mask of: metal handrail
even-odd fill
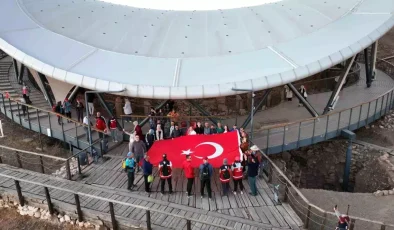
[[[287,184],[291,186],[297,194],[307,205],[312,207],[314,208],[323,214],[325,214],[326,213],[336,217],[336,216],[335,212],[327,211],[315,205],[308,200],[299,190],[292,182],[269,157],[262,151],[264,150],[258,149],[261,153],[275,169],[280,175],[280,176],[284,178]],[[349,216],[350,218],[354,220],[358,220],[372,223],[390,227],[394,227],[394,225],[393,224],[389,224],[379,221],[372,220],[365,218],[353,216]]]
[[[66,161],[71,158],[63,158],[49,155],[37,153],[29,151],[21,150],[22,149],[17,149],[2,145],[0,145],[0,148],[3,148],[9,150],[18,152],[23,153],[29,154],[37,156],[45,157],[50,158],[55,160]]]

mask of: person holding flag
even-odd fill
[[[167,159],[167,155],[165,154],[162,155],[163,159],[159,164],[159,171],[161,186],[161,194],[164,195],[164,190],[166,180],[167,181],[169,189],[169,193],[172,194],[172,163]]]
[[[219,178],[222,184],[223,196],[227,196],[230,189],[230,185],[229,184],[231,176],[230,171],[232,166],[228,165],[228,161],[225,157],[225,159],[223,159],[223,164],[220,168],[219,172]]]

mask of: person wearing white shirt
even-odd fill
[[[125,116],[126,115],[130,115],[132,114],[132,110],[131,103],[128,98],[125,98],[125,104],[123,108]],[[131,117],[126,117],[126,122],[131,122]]]

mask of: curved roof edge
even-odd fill
[[[331,23],[332,28],[327,30],[322,29],[313,33],[306,38],[304,37],[285,43],[275,45],[275,47],[268,47],[267,49],[289,62],[293,68],[284,71],[269,75],[256,77],[252,79],[235,81],[226,83],[200,85],[178,86],[179,74],[185,65],[181,64],[190,60],[174,59],[175,66],[173,78],[174,86],[135,85],[118,82],[116,78],[112,80],[105,80],[90,76],[85,76],[74,71],[69,71],[43,62],[28,54],[19,49],[0,37],[0,48],[5,52],[23,64],[55,79],[94,90],[107,91],[117,91],[125,89],[122,95],[145,98],[162,99],[184,99],[207,98],[235,95],[240,93],[232,90],[232,88],[238,88],[258,90],[262,90],[282,85],[302,79],[327,69],[355,55],[376,41],[394,26],[394,16],[391,14],[386,14],[378,20],[367,28],[363,28],[362,23],[358,21],[360,16],[365,21],[371,18],[367,16],[373,14],[350,14],[354,17],[350,19],[346,16],[339,26],[334,24],[338,24],[338,21]],[[323,39],[333,39],[325,37],[329,32],[339,31],[335,36],[342,36],[341,31],[344,35],[346,29],[352,31],[351,36],[347,33],[348,39],[344,38],[345,47],[340,49],[332,49],[336,52],[331,53],[330,45]],[[317,47],[322,48],[323,58],[317,58],[313,53]],[[292,57],[297,52],[297,63],[291,64]],[[349,20],[354,24],[346,26],[346,20]],[[334,42],[333,46],[337,48],[343,46]],[[92,60],[96,66],[101,64]],[[356,34],[362,34],[358,38]],[[97,48],[93,52],[99,52]],[[199,66],[194,63],[194,67]],[[229,68],[225,66],[220,68]],[[247,70],[246,66],[243,71]]]

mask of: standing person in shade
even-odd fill
[[[65,114],[66,116],[67,117],[71,119],[71,104],[68,99],[69,98],[65,98],[63,105]],[[72,120],[67,120],[68,123],[72,122],[70,121]]]
[[[55,112],[59,114],[57,116],[58,120],[58,124],[61,125],[62,123],[62,116],[60,115],[63,115],[63,108],[61,104],[61,101],[58,101],[56,105],[56,107],[55,105],[53,109],[54,111]]]
[[[89,136],[88,129],[89,121],[90,123],[90,125],[93,126],[91,122],[89,120],[89,118],[87,114],[83,119],[84,129],[86,133],[87,141],[88,143],[89,141]]]
[[[306,100],[307,100],[307,92],[305,87],[303,86],[305,85],[301,85],[299,89],[298,90],[302,97]],[[303,106],[302,102],[301,101],[300,99],[299,101],[299,105],[297,106]]]
[[[240,188],[240,193],[243,194],[244,187],[243,184],[242,180],[243,178],[243,168],[242,164],[240,160],[240,157],[236,157],[234,162],[231,167],[234,184],[234,195],[236,195],[237,194],[238,184]]]
[[[156,130],[156,140],[164,140],[164,138],[163,135],[164,137],[163,131],[161,127],[161,125],[157,125]]]
[[[165,137],[168,138],[166,137],[171,138],[172,138],[172,134],[175,129],[175,123],[171,121],[170,124],[170,126],[167,132],[168,134],[169,135]]]
[[[192,194],[191,195],[192,186],[194,182],[195,174],[194,175],[194,170],[191,163],[191,155],[186,155],[186,159],[183,163],[182,167],[184,172],[184,174],[187,179],[187,195],[188,199],[190,198]]]
[[[217,126],[216,130],[218,134],[224,133],[224,129],[219,121],[217,124]]]
[[[257,191],[256,180],[257,175],[258,177],[258,173],[259,163],[257,157],[253,154],[251,154],[248,158],[248,181],[251,191],[249,194],[253,196],[257,196]]]
[[[226,124],[223,128],[224,131],[222,132],[225,133],[229,132],[228,126]]]
[[[191,125],[188,130],[186,135],[196,135],[196,133]]]
[[[141,126],[138,124],[138,121],[134,121],[133,123],[134,127],[134,132],[136,136],[139,136],[140,140],[143,140],[143,135]]]
[[[130,117],[132,114],[132,110],[131,103],[128,98],[125,98],[125,104],[123,108],[124,114],[129,116],[125,118],[126,122],[131,122],[131,117]]]
[[[88,93],[87,96],[88,108],[89,114],[91,117],[94,113],[94,94],[92,93]]]
[[[171,138],[176,138],[182,136],[182,133],[180,129],[179,128],[178,124],[176,124],[175,127],[175,129],[173,130]]]
[[[30,91],[28,87],[25,83],[23,83],[22,92],[24,100],[25,98],[26,104],[32,104],[32,102],[30,100],[29,96],[30,92],[28,91]]]
[[[146,193],[150,193],[150,182],[148,182],[148,177],[153,174],[152,173],[153,166],[150,161],[150,157],[149,156],[145,154],[144,159],[142,164],[144,180],[145,187],[145,191]]]
[[[210,126],[210,130],[211,134],[217,134],[217,131],[214,125],[213,124]]]
[[[211,185],[211,178],[213,174],[213,168],[211,164],[209,164],[208,159],[208,157],[204,157],[203,162],[204,163],[200,165],[199,170],[200,177],[201,183],[201,191],[200,189],[201,194],[201,198],[205,197],[204,196],[204,189],[206,185],[208,196],[208,197],[210,200],[212,196]]]
[[[26,104],[25,106],[26,102],[25,98],[21,97],[23,98],[20,98],[20,102],[22,103],[21,106],[23,114],[24,117],[27,111],[27,107]]]
[[[228,165],[228,161],[225,157],[225,159],[223,159],[223,165],[220,167],[219,172],[219,178],[222,184],[223,196],[227,196],[230,189],[230,185],[229,184],[231,176],[230,171],[231,171],[231,167],[232,166]]]
[[[137,173],[141,171],[140,170],[139,164],[142,159],[143,158],[145,153],[147,152],[145,143],[142,141],[138,135],[135,135],[134,143],[133,141],[131,147],[131,153],[132,151],[135,155],[137,166],[136,164]]]
[[[117,121],[114,115],[110,120],[110,126],[109,124],[110,128],[109,126],[111,134],[111,135],[113,142],[118,142],[118,134]]]
[[[284,88],[285,88],[285,92],[286,100],[288,101],[292,101],[293,96],[293,92],[291,91],[287,85],[285,85]]]
[[[235,131],[239,132],[239,129],[238,129],[236,124],[232,126],[234,127],[231,129],[231,132],[235,132]]]
[[[201,122],[197,122],[196,129],[195,127],[195,132],[198,134],[204,134],[204,128],[201,124]]]
[[[167,159],[167,155],[165,154],[163,154],[163,159],[159,164],[159,171],[161,186],[161,194],[164,195],[164,189],[166,180],[167,181],[169,189],[169,193],[172,194],[173,190],[172,189],[172,163]]]
[[[84,106],[82,102],[81,102],[79,98],[77,98],[76,102],[76,106],[77,118],[78,122],[82,122],[83,120],[83,116]]]
[[[135,171],[136,163],[134,158],[134,154],[130,152],[128,152],[126,162],[126,168],[128,179],[128,184],[127,189],[130,190],[134,185],[135,187],[134,182]]]
[[[97,112],[96,117],[96,129],[100,130],[101,132],[97,133],[99,134],[99,138],[102,139],[104,137],[104,133],[106,129],[107,128],[105,119],[101,114],[100,112]]]
[[[155,138],[155,133],[153,129],[150,129],[146,135],[145,136],[145,141],[147,146],[147,150],[149,150],[152,146],[154,142],[156,137]]]
[[[212,134],[211,131],[211,129],[208,122],[205,122],[204,127],[203,135],[204,133],[204,135],[208,135]]]

